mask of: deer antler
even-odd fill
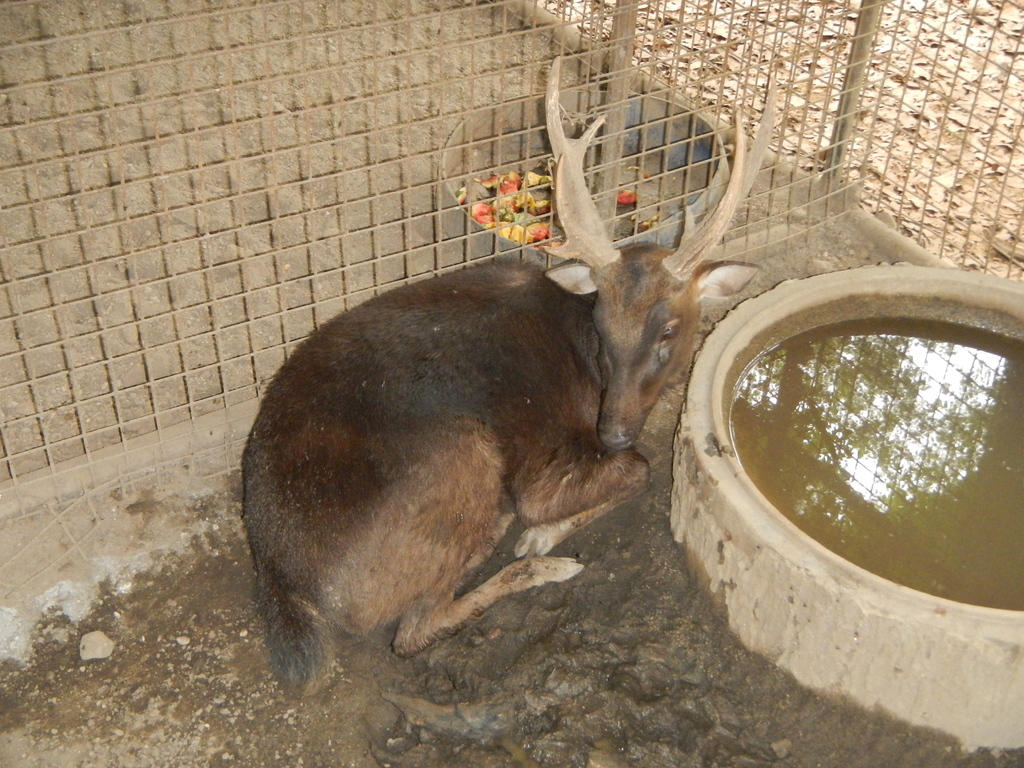
[[[771,80],[766,98],[765,107],[752,149],[748,157],[746,150],[746,137],[742,123],[741,109],[736,110],[734,165],[727,189],[712,215],[701,222],[692,233],[686,232],[675,252],[663,260],[663,266],[678,277],[685,280],[694,271],[700,260],[723,236],[739,203],[746,198],[760,168],[762,160],[770,140],[774,123],[776,96],[775,82]]]
[[[552,145],[555,160],[554,187],[555,204],[566,238],[564,245],[544,249],[552,255],[582,260],[595,269],[620,259],[620,253],[607,233],[585,180],[583,163],[586,152],[594,136],[603,124],[604,118],[598,116],[579,139],[569,139],[564,132],[558,95],[559,91],[561,58],[556,58],[550,70],[545,106],[548,137]],[[676,250],[663,261],[664,267],[681,279],[688,279],[705,253],[722,238],[739,203],[747,196],[757,174],[771,137],[775,114],[776,91],[774,81],[769,86],[764,112],[749,157],[746,152],[746,135],[743,128],[741,109],[736,111],[734,165],[729,184],[715,211],[691,232],[688,228]]]
[[[555,205],[566,239],[563,245],[546,249],[553,256],[575,258],[585,262],[595,269],[607,265],[621,257],[607,233],[592,197],[584,176],[584,157],[593,137],[603,124],[604,117],[598,117],[579,139],[569,139],[563,130],[559,93],[561,58],[556,58],[550,70],[545,106],[547,133],[553,149],[555,165],[553,184]]]

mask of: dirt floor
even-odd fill
[[[187,510],[211,523],[189,553],[172,556],[123,595],[110,590],[88,618],[76,624],[52,616],[38,636],[31,664],[0,666],[0,765],[11,768],[93,766],[186,766],[423,767],[735,768],[775,765],[797,768],[1007,768],[1024,766],[1024,750],[961,752],[953,740],[808,691],[779,669],[739,645],[670,534],[668,521],[672,439],[682,395],[677,389],[658,404],[640,446],[652,460],[654,480],[647,493],[567,540],[552,553],[576,558],[587,567],[577,578],[511,598],[489,610],[481,620],[411,659],[399,659],[390,652],[387,629],[363,638],[342,638],[338,663],[324,691],[302,699],[282,690],[270,676],[261,633],[249,600],[253,574],[241,532],[238,477],[225,490],[196,502],[178,497],[138,501],[138,515]],[[79,637],[92,630],[103,630],[116,644],[109,659],[81,661]],[[480,578],[509,561],[519,529],[512,529]]]

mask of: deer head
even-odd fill
[[[569,139],[564,132],[559,101],[560,59],[555,59],[550,72],[545,105],[548,134],[555,158],[554,183],[555,209],[567,239],[563,245],[547,249],[552,255],[578,260],[549,270],[548,276],[566,290],[576,293],[597,293],[593,318],[600,338],[600,358],[605,383],[598,428],[601,441],[611,450],[623,450],[633,446],[655,402],[667,384],[687,370],[692,358],[701,297],[727,297],[743,289],[757,268],[736,262],[707,263],[703,257],[719,242],[740,202],[748,194],[770,139],[774,117],[774,86],[770,87],[763,116],[749,157],[739,108],[736,112],[736,132],[733,171],[726,191],[713,214],[687,229],[675,251],[649,246],[636,246],[617,251],[593,202],[584,174],[584,155],[604,120],[598,117],[578,139]]]

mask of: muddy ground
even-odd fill
[[[764,659],[741,648],[670,534],[668,521],[672,438],[682,397],[678,389],[662,400],[651,419],[640,448],[652,459],[654,479],[648,493],[567,540],[552,553],[574,557],[587,566],[577,578],[511,598],[489,610],[481,620],[409,660],[391,654],[387,628],[365,638],[342,638],[338,662],[324,691],[302,698],[281,689],[270,676],[260,628],[250,605],[252,571],[241,532],[238,477],[220,492],[197,501],[178,497],[139,501],[138,515],[187,511],[212,523],[190,552],[169,557],[124,595],[110,590],[89,617],[76,625],[52,616],[39,634],[31,664],[0,666],[0,765],[6,768],[176,766],[435,767],[737,768],[775,765],[787,768],[1024,768],[1024,751],[981,750],[967,755],[950,739],[809,691]],[[101,629],[117,643],[110,658],[83,662],[79,656],[79,637]],[[479,578],[485,578],[511,559],[511,548],[521,529],[513,528]]]

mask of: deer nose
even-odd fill
[[[609,428],[602,428],[599,433],[600,438],[602,442],[609,450],[618,452],[632,448],[635,444],[636,436],[626,429],[618,426],[614,426]]]

